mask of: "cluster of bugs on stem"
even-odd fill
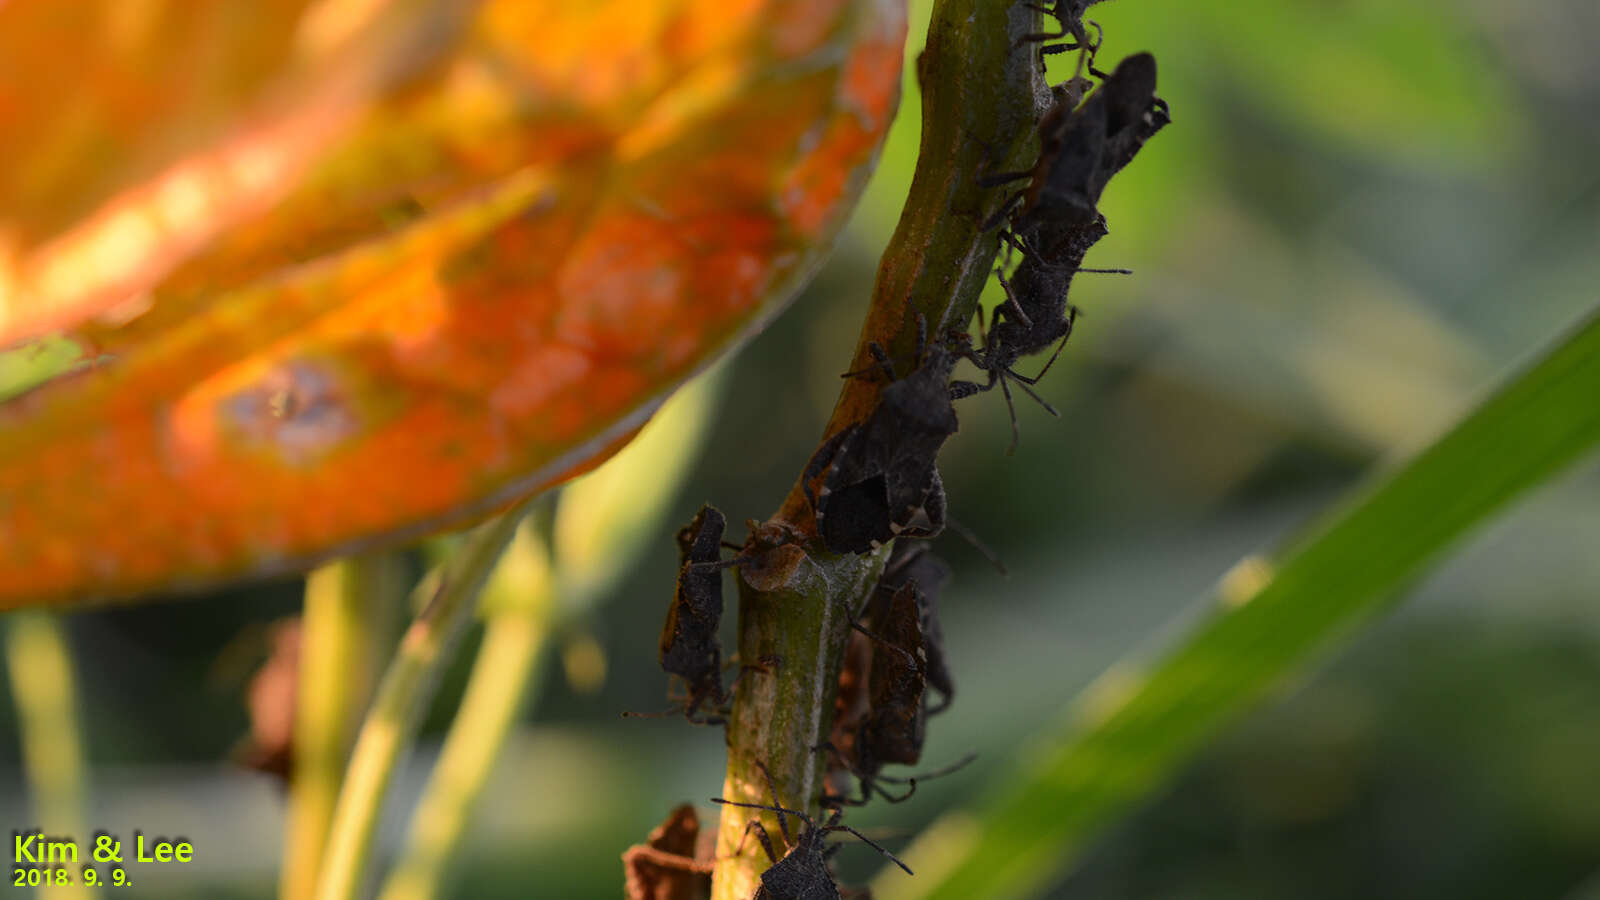
[[[1037,63],[1050,54],[1078,51],[1077,74],[1052,88],[1050,104],[1036,118],[1039,152],[1032,165],[1022,171],[972,174],[980,187],[1019,185],[982,222],[982,231],[999,230],[1007,254],[995,272],[1006,297],[986,324],[978,313],[978,340],[954,328],[930,339],[923,315],[915,314],[916,346],[910,360],[893,358],[878,341],[867,341],[869,364],[845,377],[872,380],[871,399],[831,432],[807,461],[796,492],[811,520],[752,523],[751,537],[736,556],[724,560],[726,518],[708,504],[678,536],[681,560],[675,592],[660,639],[660,667],[685,685],[678,711],[694,724],[726,724],[734,688],[750,669],[784,678],[779,659],[754,659],[726,686],[718,632],[723,608],[721,570],[759,560],[779,545],[791,556],[865,554],[894,542],[888,561],[860,609],[846,608],[851,630],[833,670],[839,673],[823,740],[805,750],[825,755],[827,777],[819,793],[803,799],[828,809],[824,819],[782,805],[769,768],[758,760],[772,803],[747,803],[715,798],[717,804],[776,813],[786,850],[780,855],[760,821],[750,822],[742,837],[756,836],[771,864],[761,875],[756,900],[841,897],[828,866],[830,834],[849,831],[910,872],[896,857],[840,821],[843,809],[878,797],[896,803],[912,796],[919,781],[961,768],[971,756],[937,771],[904,776],[884,775],[884,767],[921,762],[929,717],[948,709],[956,689],[936,607],[950,570],[919,540],[962,529],[949,516],[937,456],[959,427],[955,401],[1000,387],[1010,414],[1013,449],[1019,440],[1012,386],[1056,412],[1034,389],[1073,333],[1079,312],[1067,295],[1077,272],[1128,272],[1082,267],[1086,254],[1108,229],[1096,205],[1109,182],[1171,118],[1166,103],[1156,95],[1156,62],[1148,52],[1127,56],[1108,74],[1094,65],[1102,41],[1098,25],[1082,17],[1098,0],[1052,0],[1024,5],[1057,21],[1059,31],[1034,31],[1014,40]],[[709,850],[695,848],[693,810],[684,806],[625,856],[630,898],[662,900],[704,896]],[[1025,375],[1016,368],[1025,358],[1050,355],[1036,374]],[[962,361],[979,370],[973,381],[953,377]],[[789,834],[790,815],[804,823],[797,836]],[[830,594],[818,602],[844,604],[847,598]],[[743,569],[747,585],[763,565]]]
[[[1053,89],[1054,103],[1039,122],[1040,153],[1034,166],[1024,171],[985,176],[984,183],[999,184],[1027,179],[1027,186],[1013,194],[985,224],[987,228],[1004,226],[1003,239],[1023,257],[1008,280],[1001,269],[995,270],[1006,296],[986,330],[979,325],[984,340],[981,349],[969,348],[964,355],[988,376],[985,382],[958,381],[952,387],[960,397],[1001,386],[1011,415],[1014,448],[1019,436],[1008,382],[1014,383],[1054,414],[1055,410],[1031,389],[1052,365],[1072,333],[1079,311],[1067,301],[1073,276],[1080,271],[1126,271],[1083,269],[1082,262],[1089,249],[1108,231],[1096,205],[1111,177],[1131,160],[1146,141],[1170,121],[1166,104],[1155,95],[1156,69],[1154,57],[1144,52],[1124,59],[1084,100],[1078,78]],[[1025,375],[1014,369],[1019,360],[1054,347],[1053,353],[1036,375]]]

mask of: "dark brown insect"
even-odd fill
[[[869,712],[861,724],[857,742],[857,764],[863,771],[874,772],[888,763],[911,765],[919,761],[925,736],[926,715],[923,699],[926,681],[926,655],[921,624],[921,589],[914,581],[908,581],[887,593],[887,605],[869,613],[875,631],[866,632],[875,644],[868,678]],[[878,592],[874,599],[886,595]]]
[[[916,779],[882,776],[881,769],[889,763],[915,764],[920,758],[925,736],[926,712],[923,701],[925,682],[925,660],[914,584],[906,584],[891,592],[875,591],[864,617],[879,630],[875,632],[858,623],[852,626],[872,644],[866,665],[864,709],[833,732],[843,739],[818,746],[818,750],[831,751],[837,763],[857,779],[860,796],[831,795],[824,797],[824,804],[863,805],[875,794],[892,803],[908,799],[916,790]],[[890,792],[884,784],[909,785],[902,793]]]
[[[870,710],[867,682],[872,656],[871,639],[861,632],[852,631],[847,644],[839,678],[829,740],[817,749],[832,750],[840,760],[848,761],[855,758],[855,741],[861,724]],[[844,765],[838,771],[848,771],[849,765]]]
[[[755,522],[750,551],[723,561],[722,549],[743,549],[722,540],[726,525],[724,514],[708,504],[677,534],[681,561],[673,599],[659,640],[659,663],[664,671],[679,678],[687,689],[679,705],[660,714],[625,712],[624,717],[651,718],[682,713],[692,724],[725,725],[730,693],[747,671],[756,670],[775,674],[782,661],[778,656],[764,656],[754,662],[741,665],[733,683],[726,688],[722,684],[723,662],[719,631],[724,602],[721,569],[758,561],[765,529]],[[710,711],[701,710],[709,703]]]
[[[924,668],[926,687],[941,695],[937,706],[928,702],[928,692],[924,691],[924,703],[928,716],[947,709],[955,693],[954,678],[946,658],[942,628],[938,614],[938,598],[951,574],[949,567],[933,553],[927,543],[904,541],[897,543],[894,555],[886,565],[875,593],[891,593],[908,583],[915,583],[919,590],[920,622],[925,659]]]
[[[802,811],[781,807],[770,774],[765,766],[758,763],[773,797],[773,805],[745,803],[712,797],[715,803],[776,812],[787,851],[779,858],[765,827],[758,821],[749,822],[745,834],[754,833],[773,865],[761,874],[761,883],[752,900],[842,900],[839,890],[828,867],[828,858],[836,847],[830,847],[826,841],[827,835],[841,831],[848,832],[880,852],[908,874],[912,871],[889,851],[851,827],[839,823],[844,810],[835,808],[827,820],[821,824]],[[787,816],[795,816],[805,824],[797,838],[792,838],[787,825]]]
[[[952,772],[972,761],[970,756],[943,770],[896,778],[880,774],[887,764],[917,764],[925,741],[927,716],[946,707],[954,689],[940,646],[937,687],[943,701],[931,710],[926,697],[930,679],[928,622],[937,630],[937,617],[917,579],[918,574],[937,589],[947,572],[921,544],[898,547],[863,614],[863,622],[853,626],[866,642],[851,642],[841,679],[863,684],[842,710],[827,742],[816,749],[830,751],[837,764],[856,778],[860,796],[830,795],[824,802],[862,805],[875,794],[890,802],[901,802],[915,793],[918,782]],[[885,784],[905,785],[903,792],[891,792]]]
[[[920,364],[907,376],[895,379],[880,392],[876,406],[863,422],[849,426],[828,439],[813,455],[801,478],[816,518],[818,533],[829,550],[838,553],[863,553],[898,536],[933,537],[943,530],[945,519],[945,495],[936,466],[936,457],[944,442],[959,429],[948,380],[957,358],[942,346],[933,346],[920,353]],[[880,368],[892,377],[893,368],[878,347]]]
[[[1071,82],[1054,88],[1054,104],[1040,120],[1041,153],[1034,167],[1025,173],[1031,182],[1022,195],[1022,205],[1011,218],[1011,230],[1025,243],[1025,249],[1043,255],[1058,265],[1066,263],[1075,268],[1080,261],[1057,258],[1070,250],[1069,242],[1074,231],[1087,228],[1097,219],[1096,204],[1112,176],[1126,165],[1151,136],[1171,122],[1167,104],[1156,95],[1157,69],[1154,55],[1142,53],[1127,57],[1083,100],[1079,83]]]
[[[724,603],[721,570],[738,561],[724,562],[721,557],[726,520],[721,512],[707,503],[678,535],[681,562],[674,597],[665,621],[659,644],[659,661],[663,670],[682,679],[688,691],[682,708],[685,717],[698,724],[721,724],[724,720],[720,713],[701,715],[700,708],[709,701],[718,711],[727,704],[727,696],[722,684],[722,654],[718,631]]]
[[[1026,171],[988,176],[986,184],[1029,178],[1028,187],[1008,200],[990,222],[1008,221],[1007,240],[1023,254],[1009,281],[997,270],[1007,297],[983,337],[983,348],[962,354],[987,373],[986,383],[958,381],[951,386],[957,397],[991,389],[999,382],[1012,413],[1013,447],[1017,441],[1014,407],[1007,382],[1015,383],[1053,414],[1055,410],[1032,390],[1060,353],[1075,324],[1077,310],[1067,302],[1073,275],[1085,270],[1081,265],[1088,250],[1108,231],[1096,205],[1111,177],[1133,159],[1145,142],[1170,121],[1167,105],[1156,96],[1156,62],[1149,53],[1128,56],[1080,105],[1081,84],[1076,80],[1055,88],[1055,102],[1039,123],[1041,152],[1034,166]],[[1055,351],[1037,375],[1025,376],[1013,368],[1021,358],[1053,347]]]
[[[891,606],[893,594],[911,580],[920,587],[922,643],[925,657],[923,703],[926,715],[930,716],[947,709],[954,695],[954,680],[945,657],[942,632],[937,611],[937,596],[951,574],[947,566],[933,554],[925,542],[899,541],[863,613],[863,625],[870,630],[875,612],[880,616]],[[857,749],[858,734],[871,709],[868,682],[874,654],[873,641],[864,630],[854,630],[847,645],[839,679],[829,740],[819,748],[834,751],[838,774],[861,770]],[[887,780],[874,771],[866,776],[873,782]]]
[[[625,878],[625,895],[628,900],[705,900],[710,897],[713,843],[702,842],[698,817],[692,805],[683,804],[674,809],[665,820],[650,833],[646,844],[634,845],[622,854]]]

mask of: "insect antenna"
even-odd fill
[[[756,764],[762,773],[768,788],[769,795],[773,798],[773,807],[778,814],[780,829],[788,846],[791,841],[784,812],[781,807],[774,780],[767,766],[763,761],[757,760]],[[803,813],[798,813],[808,826],[812,824],[810,818]]]
[[[952,517],[947,517],[945,524],[967,543],[998,571],[999,575],[1006,576],[1010,573],[995,551],[979,538],[977,534],[956,520]]]
[[[809,815],[801,811],[774,805],[745,802],[713,797],[710,801],[721,805],[770,811],[778,814],[780,828],[784,833],[786,844],[791,843],[786,823],[786,815],[793,815],[799,818],[809,826],[814,826],[814,822]]]
[[[877,850],[909,875],[915,875],[907,865],[891,852],[859,831],[848,825],[840,824],[830,824],[823,827],[824,832],[847,831],[863,842]],[[837,813],[834,818],[837,819]]]
[[[682,708],[681,707],[675,707],[659,713],[651,713],[631,711],[623,711],[620,717],[627,718],[658,719],[660,718],[675,717],[682,714]]]

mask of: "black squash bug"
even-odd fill
[[[861,724],[856,744],[858,765],[863,771],[874,772],[886,763],[912,765],[919,761],[925,736],[926,715],[923,698],[926,682],[926,653],[923,642],[920,587],[909,580],[887,594],[886,607],[871,612],[872,631],[865,631],[875,644],[868,678],[869,712]]]
[[[886,385],[879,394],[877,404],[865,421],[848,426],[824,442],[813,455],[801,478],[816,519],[818,533],[829,550],[839,553],[863,553],[900,535],[930,538],[943,530],[945,517],[944,490],[936,468],[936,457],[944,442],[959,429],[948,378],[957,358],[941,346],[928,347],[915,371]],[[884,357],[883,369],[893,372]]]
[[[722,654],[718,631],[723,608],[723,590],[721,570],[741,560],[723,561],[721,557],[726,520],[720,511],[707,503],[677,536],[681,560],[674,597],[666,618],[659,642],[659,662],[663,670],[682,679],[688,692],[682,709],[687,719],[698,724],[722,724],[721,715],[697,716],[701,706],[709,700],[719,709],[727,704],[727,694],[722,684]]]
[[[905,780],[880,776],[882,766],[892,763],[911,765],[919,761],[925,736],[926,712],[923,701],[926,662],[915,583],[907,583],[887,594],[876,590],[865,615],[876,631],[856,622],[852,627],[873,644],[865,676],[866,704],[841,746],[828,742],[815,749],[832,751],[840,763],[858,780],[860,798],[825,797],[824,803],[864,804],[874,793],[893,803],[909,798],[915,790],[915,780],[903,794],[890,793],[878,782],[909,783]]]
[[[713,848],[700,840],[701,832],[697,813],[691,805],[683,804],[674,809],[665,820],[651,832],[645,844],[634,845],[622,854],[625,878],[625,897],[629,900],[703,900],[709,896],[714,863],[711,857]]]
[[[872,594],[862,608],[861,618],[853,629],[846,647],[839,677],[829,741],[821,747],[831,748],[846,765],[853,758],[856,736],[870,709],[868,682],[873,658],[873,637],[869,637],[875,612],[881,618],[892,594],[910,577],[926,578],[926,583],[942,584],[949,574],[944,565],[933,558],[926,543],[903,540],[897,542]],[[926,615],[923,622],[924,643],[930,627]],[[947,671],[941,678],[944,683],[950,682]],[[936,618],[932,630],[939,631]],[[911,571],[912,565],[919,569],[914,575]],[[943,666],[942,647],[938,655]]]
[[[852,768],[849,762],[855,755],[855,741],[861,724],[870,710],[867,682],[873,653],[871,641],[864,633],[853,631],[847,643],[839,677],[830,733],[827,741],[816,749],[832,749],[844,769]]]
[[[748,803],[712,797],[714,803],[777,813],[786,848],[782,858],[776,854],[769,834],[759,821],[751,821],[746,829],[746,835],[754,832],[772,864],[761,876],[761,884],[751,900],[841,900],[841,895],[828,866],[828,858],[836,847],[830,847],[826,841],[827,835],[838,832],[848,832],[884,855],[908,874],[912,871],[891,852],[851,827],[840,823],[843,810],[836,807],[827,820],[820,824],[805,812],[780,806],[770,774],[764,765],[759,764],[774,800],[772,805]],[[806,825],[795,839],[790,836],[786,816],[795,816]]]
[[[1079,91],[1070,83],[1055,87],[1055,102],[1040,122],[1041,155],[1029,175],[1032,181],[1024,193],[1022,206],[1011,219],[1011,228],[1027,247],[1054,264],[1074,266],[1082,259],[1060,258],[1073,250],[1069,243],[1075,231],[1091,227],[1097,218],[1096,205],[1111,177],[1125,166],[1149,138],[1171,121],[1167,104],[1156,95],[1157,70],[1155,58],[1147,52],[1125,58],[1080,105]]]
[[[1108,231],[1096,205],[1111,177],[1132,159],[1148,139],[1171,121],[1165,102],[1156,97],[1156,64],[1153,56],[1145,52],[1128,57],[1080,105],[1081,87],[1077,80],[1055,87],[1055,102],[1039,122],[1041,152],[1032,170],[990,177],[989,181],[1030,178],[1029,186],[1007,202],[991,221],[1009,216],[1007,240],[1024,254],[1009,280],[997,270],[1008,300],[996,308],[981,351],[968,348],[963,355],[988,374],[986,383],[956,381],[951,388],[958,398],[1001,385],[1010,409],[1013,404],[1007,382],[1013,382],[1054,413],[1032,388],[1051,366],[1073,330],[1077,309],[1067,303],[1072,277],[1081,270],[1085,253]],[[1038,374],[1026,377],[1014,369],[1017,360],[1055,345],[1055,351]],[[1013,407],[1013,447],[1017,438]]]
[[[916,583],[918,595],[922,644],[925,653],[924,668],[926,687],[941,695],[937,705],[929,704],[924,693],[928,716],[947,709],[955,693],[954,679],[945,654],[943,633],[938,614],[938,597],[951,575],[949,567],[933,553],[926,543],[908,541],[897,543],[894,554],[886,565],[875,594],[892,593],[908,583]]]
[[[918,763],[925,739],[927,715],[946,708],[955,688],[943,656],[936,611],[920,584],[926,583],[936,593],[949,571],[928,552],[925,544],[898,545],[863,613],[863,622],[852,625],[867,641],[852,640],[840,682],[858,684],[859,695],[840,708],[828,742],[816,748],[831,751],[839,765],[857,779],[860,797],[830,796],[824,802],[864,805],[873,794],[898,803],[914,794],[918,781],[951,772],[971,761],[970,757],[940,771],[904,777],[882,776],[884,765]],[[929,685],[941,694],[941,702],[934,708],[927,703]],[[892,793],[882,785],[888,783],[908,786],[902,793]],[[937,668],[929,662],[937,647]]]
[[[952,772],[972,761],[971,755],[944,769],[900,778],[880,774],[886,764],[912,765],[920,761],[926,734],[927,661],[922,629],[923,604],[917,582],[911,581],[890,592],[888,606],[873,617],[880,634],[858,627],[875,644],[867,677],[868,706],[849,742],[850,756],[829,744],[817,749],[833,750],[841,763],[859,781],[859,798],[833,797],[824,800],[851,805],[865,804],[874,793],[890,802],[901,802],[915,793],[918,782]],[[904,792],[891,794],[882,784],[906,785]]]

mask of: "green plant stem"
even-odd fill
[[[908,201],[881,264],[852,368],[870,365],[869,343],[877,342],[898,358],[912,358],[919,316],[935,338],[970,321],[998,250],[998,232],[981,230],[981,221],[1000,203],[1000,192],[979,187],[979,173],[1027,167],[1038,148],[1032,140],[1044,85],[1030,45],[1018,47],[1021,35],[1040,30],[1037,11],[1005,0],[941,0],[936,5],[918,75],[925,93],[920,155]],[[741,568],[738,653],[747,666],[775,656],[782,662],[741,677],[728,727],[729,759],[723,794],[732,800],[772,802],[757,763],[766,765],[782,804],[816,813],[821,795],[824,758],[812,748],[828,738],[842,657],[852,615],[879,575],[886,551],[860,556],[823,553],[814,537],[815,521],[798,482],[769,525],[799,536]],[[747,900],[769,862],[754,841],[742,841],[754,811],[725,806],[720,820],[714,900]],[[824,438],[870,415],[882,385],[878,379],[847,378]],[[776,817],[762,814],[768,831],[776,836]]]
[[[347,900],[358,895],[367,871],[375,831],[394,770],[412,744],[419,722],[433,697],[438,677],[463,631],[474,618],[481,589],[530,504],[531,499],[473,530],[445,563],[424,579],[416,594],[426,601],[403,637],[359,733],[336,807],[324,864],[315,895],[318,900]]]
[[[6,624],[5,655],[17,713],[23,765],[37,826],[47,834],[81,842],[89,839],[85,826],[85,757],[78,715],[77,687],[70,648],[59,617],[39,612],[14,612]],[[79,896],[82,888],[51,885],[40,890],[43,897]]]
[[[393,627],[404,598],[400,560],[390,553],[335,560],[307,576],[295,710],[293,760],[285,827],[284,862],[279,891],[282,900],[300,900],[313,894],[347,758],[360,719],[367,706],[392,639]]]
[[[740,659],[761,661],[765,669],[743,674],[728,725],[729,765],[722,796],[743,802],[771,804],[773,800],[756,762],[767,766],[783,806],[815,812],[823,784],[825,756],[812,749],[828,739],[840,666],[851,618],[880,574],[886,552],[858,556],[798,557],[795,570],[778,589],[757,590],[740,580]],[[755,840],[743,840],[747,823],[761,819],[782,853],[775,815],[734,807],[723,807],[719,833],[713,898],[747,898],[753,896],[761,872],[770,864]]]
[[[430,780],[413,815],[411,827],[397,865],[379,893],[380,900],[422,900],[438,896],[471,816],[527,696],[534,690],[539,661],[548,645],[549,625],[544,607],[537,610],[504,610],[490,617],[460,709],[455,717]]]
[[[1549,480],[1600,445],[1600,309],[1478,405],[1452,429],[1401,467],[1383,473],[1287,546],[1276,561],[1249,559],[1224,580],[1208,611],[1153,663],[1138,658],[1117,664],[1085,692],[1065,730],[1042,745],[1029,766],[1006,774],[1007,785],[976,826],[954,839],[916,848],[915,858],[935,860],[942,870],[917,881],[886,877],[873,886],[876,897],[1009,898],[1032,896],[1063,870],[1100,830],[1145,800],[1226,723],[1282,686],[1292,675],[1319,659],[1362,624],[1390,607],[1454,543],[1526,491]]]
[[[1026,5],[1005,0],[938,0],[933,10],[926,47],[917,64],[923,114],[919,154],[907,200],[894,233],[880,260],[871,301],[849,371],[867,370],[876,364],[869,345],[879,343],[898,361],[915,358],[919,316],[932,340],[951,330],[964,331],[973,317],[998,251],[1000,228],[982,229],[983,221],[998,208],[1009,191],[979,186],[982,173],[1027,169],[1038,153],[1036,122],[1049,93],[1040,67],[1035,64],[1032,43],[1017,44],[1022,35],[1040,31],[1040,16]],[[878,378],[846,378],[823,438],[870,415],[883,384]],[[798,522],[810,517],[798,481],[785,502],[786,519]]]

